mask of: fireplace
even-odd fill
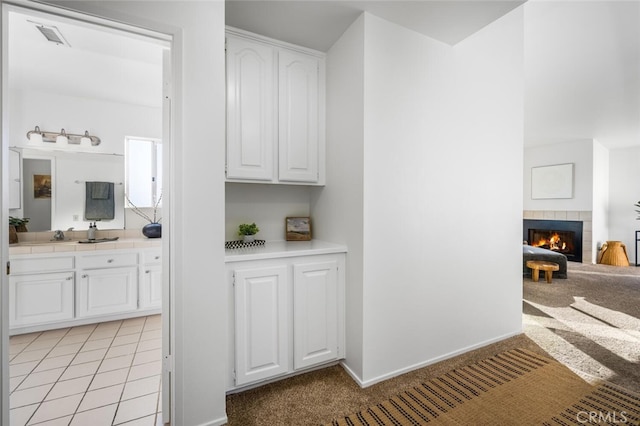
[[[525,219],[523,226],[523,239],[527,244],[551,250],[565,255],[569,261],[582,262],[582,251],[583,221],[539,220]]]

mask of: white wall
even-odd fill
[[[453,48],[369,14],[360,17],[328,54],[328,162],[327,187],[318,191],[311,208],[316,219],[326,223],[326,238],[348,244],[347,325],[347,369],[365,386],[431,362],[521,332],[521,288],[512,284],[520,281],[521,202],[522,194],[522,10],[515,11]],[[502,234],[492,233],[492,249],[464,255],[470,227],[478,230],[480,240],[500,223],[504,230]],[[501,152],[499,164],[493,153]]]
[[[310,188],[306,186],[233,183],[226,183],[226,189],[225,216],[226,220],[225,235],[226,241],[237,240],[241,238],[237,235],[238,226],[243,223],[256,223],[260,230],[255,238],[271,241],[280,241],[285,240],[285,218],[289,216],[310,216]],[[312,216],[312,231],[315,237],[318,228]]]
[[[174,285],[175,322],[175,370],[173,374],[175,386],[175,424],[183,426],[218,425],[226,423],[225,398],[227,322],[227,292],[225,286],[217,285],[224,280],[224,199],[225,115],[224,1],[187,2],[181,1],[129,1],[107,2],[81,1],[58,1],[54,3],[116,20],[170,33],[175,36],[173,70],[175,84],[172,105],[175,127],[170,159],[171,165],[164,178],[173,182],[173,186],[165,185],[167,201],[171,207],[171,220],[163,221],[163,243],[171,246],[171,272]],[[209,184],[205,195],[202,190],[202,181],[207,177]]]
[[[630,262],[634,264],[636,253],[635,231],[640,229],[640,223],[637,219],[640,215],[634,211],[639,209],[633,205],[640,201],[640,192],[637,187],[640,180],[640,147],[633,147],[610,150],[609,154],[611,166],[609,170],[610,187],[609,192],[609,239],[621,241],[626,245]]]
[[[594,141],[589,139],[524,148],[524,172],[523,176],[524,210],[544,210],[591,211],[593,204],[593,191]],[[531,199],[531,167],[552,165],[574,163],[574,186],[573,199],[553,199],[535,200]]]
[[[609,150],[594,140],[593,143],[593,196],[592,219],[592,238],[591,242],[593,255],[591,260],[594,264],[597,260],[598,248],[609,239],[609,210],[610,160]]]
[[[519,333],[521,329],[521,287],[512,285],[521,278],[520,258],[521,210],[521,184],[523,77],[523,13],[519,8],[452,48],[367,14],[365,30],[365,82],[364,247],[364,383],[370,383],[405,370]],[[472,228],[475,241],[490,241],[496,238],[496,223],[501,225],[500,241],[488,250],[463,253]]]
[[[29,147],[26,132],[34,129],[36,125],[43,131],[59,132],[63,127],[67,133],[84,134],[85,129],[102,140],[99,146],[84,149],[85,151],[95,153],[114,153],[124,155],[124,136],[162,138],[162,109],[97,99],[90,99],[47,92],[24,90],[13,90],[10,95],[10,146]],[[54,144],[45,144],[49,148],[58,147]],[[77,150],[72,145],[69,150]]]
[[[326,186],[322,188],[313,188],[311,208],[314,222],[314,234],[318,239],[345,244],[348,248],[346,274],[346,364],[356,377],[363,377],[363,241],[364,216],[363,197],[364,127],[364,30],[365,18],[362,14],[345,32],[328,52],[326,62],[327,93],[326,140]]]

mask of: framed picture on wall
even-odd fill
[[[41,198],[51,198],[51,175],[47,175],[33,174],[33,184],[34,198],[38,199]]]
[[[310,217],[287,217],[285,225],[286,235],[286,241],[307,241],[311,240],[311,221]]]
[[[564,164],[534,167],[531,168],[531,199],[568,199],[573,198],[573,186],[574,166],[573,162],[568,164]]]

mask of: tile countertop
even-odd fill
[[[347,247],[343,245],[317,240],[309,241],[266,241],[264,246],[244,248],[230,249],[225,249],[225,263],[243,261],[289,257],[338,253],[347,253]]]
[[[161,239],[150,239],[142,237],[137,238],[117,238],[119,240],[95,243],[79,243],[78,240],[58,241],[27,241],[9,245],[9,255],[35,254],[48,253],[71,252],[80,252],[102,250],[125,249],[161,247]]]

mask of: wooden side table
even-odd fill
[[[552,277],[553,271],[559,271],[559,264],[553,262],[545,261],[530,260],[526,262],[526,266],[532,270],[532,279],[535,283],[539,281],[539,271],[541,270],[545,271],[545,278],[547,283],[552,283]]]

